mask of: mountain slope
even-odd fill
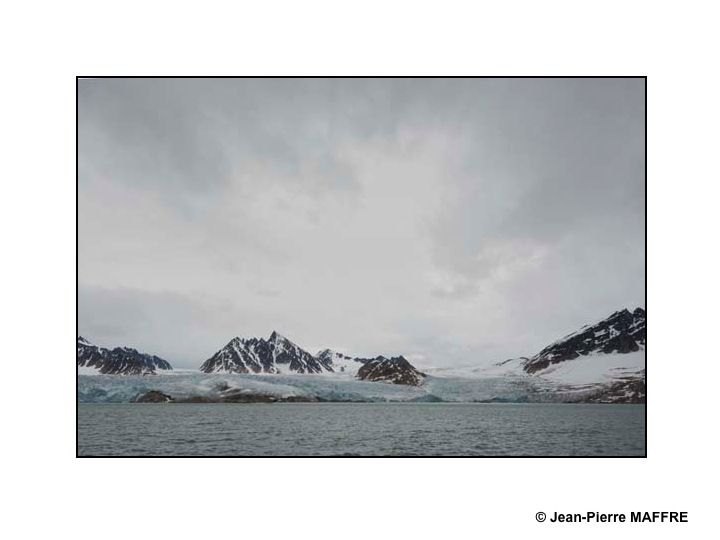
[[[552,365],[589,355],[625,354],[644,350],[646,339],[646,312],[641,308],[637,308],[631,313],[627,308],[614,313],[605,319],[591,326],[586,326],[576,332],[566,336],[546,347],[527,361],[524,365],[524,370],[528,373],[535,373],[543,370]]]
[[[598,323],[585,327],[551,344],[523,363],[524,372],[555,386],[555,393],[565,393],[567,400],[597,403],[645,403],[646,397],[645,369],[646,359],[645,351],[646,341],[646,311],[637,307],[632,313],[626,309],[616,312]]]
[[[267,340],[260,338],[234,338],[226,345],[201,365],[200,371],[207,373],[296,373],[303,374],[312,373],[333,372],[332,362],[326,358],[317,358],[301,348],[288,339],[274,331]]]
[[[146,375],[155,374],[159,371],[171,371],[172,367],[168,361],[156,356],[142,353],[133,348],[121,347],[109,349],[96,346],[81,336],[77,337],[77,368],[83,368],[83,374],[92,373],[112,375]]]

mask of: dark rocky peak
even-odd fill
[[[280,343],[282,342],[294,344],[293,342],[284,336],[280,334],[277,331],[273,331],[268,339],[269,342],[274,343]]]
[[[230,373],[269,373],[273,374],[284,373],[320,373],[324,371],[333,372],[331,363],[321,361],[274,330],[267,340],[260,338],[234,338],[223,348],[201,365],[200,370],[207,373],[225,372]]]
[[[302,348],[289,339],[275,331],[273,331],[267,341],[275,350],[280,351],[294,350],[299,351],[306,353]]]
[[[365,359],[362,366],[358,371],[357,378],[364,381],[383,382],[416,386],[421,385],[426,375],[418,370],[406,359],[402,356],[387,358],[383,356],[379,356],[373,359]]]

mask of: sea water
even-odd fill
[[[480,403],[312,403],[186,404],[79,403],[78,408],[78,456],[89,456],[641,456],[645,455],[645,406],[541,403],[484,404]]]

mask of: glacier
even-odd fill
[[[630,354],[588,355],[551,366],[534,374],[527,374],[522,368],[525,358],[514,359],[488,366],[457,368],[425,368],[426,376],[421,386],[410,386],[357,380],[350,369],[344,372],[316,374],[267,374],[205,373],[195,370],[178,369],[153,375],[116,375],[88,374],[83,368],[78,368],[78,401],[82,403],[110,403],[129,402],[139,395],[154,389],[179,399],[201,396],[210,397],[217,395],[219,388],[284,398],[293,397],[312,397],[328,401],[383,402],[408,401],[483,402],[553,402],[576,401],[613,383],[636,379],[644,380],[645,350]]]
[[[78,375],[78,401],[83,402],[128,402],[138,395],[151,390],[157,390],[170,395],[174,398],[187,398],[195,396],[212,396],[219,387],[285,398],[293,396],[316,397],[332,401],[407,401],[421,397],[426,393],[426,389],[396,385],[360,381],[347,377],[320,375],[240,374],[234,373],[212,374],[189,370],[177,370],[170,374],[160,374],[152,376],[130,376]]]
[[[82,403],[112,403],[129,402],[139,395],[154,389],[176,398],[189,398],[195,396],[213,396],[221,388],[285,398],[297,396],[318,398],[329,401],[384,402],[439,401],[454,402],[500,401],[517,402],[540,401],[558,401],[558,396],[552,392],[554,386],[538,378],[527,376],[493,376],[483,377],[427,376],[423,385],[419,387],[385,383],[360,381],[349,376],[327,375],[231,374],[210,374],[188,370],[176,370],[171,373],[148,376],[78,375],[78,401]]]

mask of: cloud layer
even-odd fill
[[[644,81],[640,79],[104,79],[79,82],[79,313],[81,334],[103,345],[131,345],[167,358],[179,366],[196,367],[233,336],[265,335],[276,329],[309,349],[329,346],[360,355],[405,353],[423,366],[482,363],[537,351],[549,341],[624,306],[645,305]]]

